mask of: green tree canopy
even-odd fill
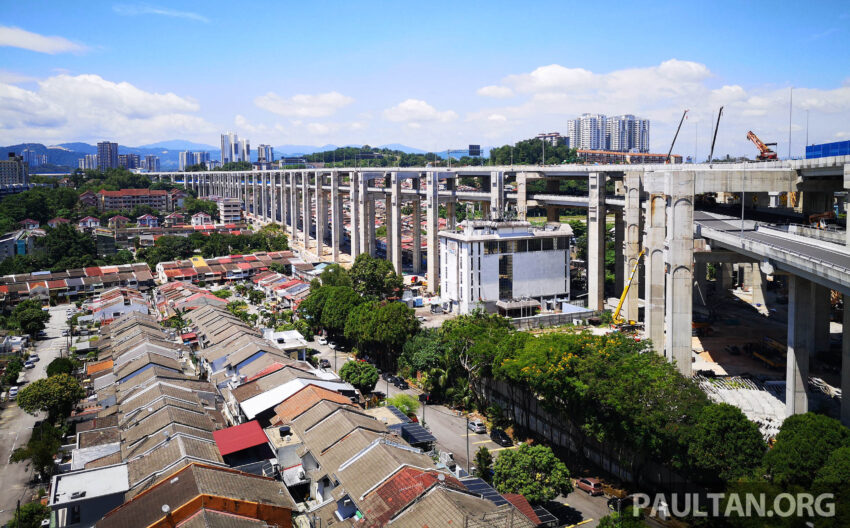
[[[72,374],[78,368],[79,364],[76,360],[66,357],[58,357],[51,361],[46,368],[47,377],[63,374]]]
[[[751,473],[760,465],[766,450],[766,445],[756,424],[747,419],[740,409],[728,404],[707,404],[702,410],[689,436],[688,445],[688,460],[694,470],[702,474],[701,481],[710,482],[713,477],[721,479],[719,484]]]
[[[22,505],[19,511],[15,511],[12,518],[8,524],[8,528],[40,528],[42,521],[50,517],[50,508],[36,501]]]
[[[374,352],[375,358],[384,369],[391,370],[395,367],[398,356],[405,341],[419,330],[419,323],[415,316],[413,311],[404,304],[399,302],[366,302],[352,309],[345,325],[345,336],[355,342],[360,350]]]
[[[23,446],[14,450],[11,455],[10,462],[19,463],[29,460],[36,471],[45,479],[49,478],[55,466],[54,457],[61,446],[61,431],[51,423],[45,421],[34,427],[29,441]]]
[[[835,516],[830,518],[818,519],[817,526],[834,527],[836,528],[850,526],[850,445],[836,449],[832,452],[826,462],[818,471],[812,485],[812,492],[816,495],[827,493],[833,493],[836,507]]]
[[[338,264],[331,264],[325,268],[319,276],[320,281],[323,286],[342,286],[353,287],[353,282],[347,270]]]
[[[530,503],[537,504],[549,501],[562,494],[566,494],[572,491],[572,485],[569,473],[566,467],[547,446],[522,444],[517,450],[506,450],[501,453],[494,465],[493,484],[500,493],[517,493],[523,495]]]
[[[355,290],[362,295],[383,299],[396,294],[403,286],[403,278],[397,274],[389,261],[372,257],[365,252],[357,256],[349,272]]]
[[[476,453],[474,459],[474,464],[477,470],[477,476],[486,482],[492,483],[493,472],[493,458],[489,450],[486,446],[481,446]]]
[[[777,436],[773,447],[764,458],[764,471],[772,482],[784,486],[798,485],[808,490],[819,469],[825,465],[832,452],[842,447],[850,446],[850,429],[843,426],[838,420],[814,413],[806,413],[786,418]]]
[[[324,308],[321,314],[321,326],[333,336],[340,336],[344,335],[345,325],[352,310],[364,301],[363,297],[354,291],[351,287],[345,286],[322,286],[320,289],[328,288],[329,290]]]
[[[407,416],[415,415],[419,407],[419,403],[416,398],[408,394],[400,392],[393,396],[386,399],[386,404],[394,406]]]
[[[356,388],[363,394],[370,393],[374,388],[378,379],[378,371],[374,366],[364,361],[355,360],[353,361],[348,361],[339,369],[339,374],[342,379]]]
[[[68,374],[58,374],[47,378],[37,380],[20,390],[17,399],[19,407],[29,414],[35,414],[40,411],[47,412],[50,420],[54,422],[69,415],[73,405],[85,396],[85,392],[77,380]]]

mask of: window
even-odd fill
[[[542,250],[545,251],[549,251],[553,249],[553,244],[554,240],[551,238],[546,238],[541,240]]]
[[[565,237],[560,237],[556,239],[557,243],[557,249],[562,250],[568,249],[568,239]]]
[[[529,252],[540,251],[541,249],[541,240],[539,239],[529,239],[528,242],[528,250]]]

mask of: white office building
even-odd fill
[[[241,222],[241,211],[242,207],[241,200],[237,198],[219,198],[218,201],[219,221],[225,224],[231,224]]]
[[[468,220],[461,223],[458,231],[443,231],[439,232],[440,256],[440,289],[442,303],[450,305],[451,312],[465,314],[479,308],[492,312],[506,312],[539,304],[540,308],[551,309],[570,299],[570,243],[573,233],[568,224],[549,224],[543,228],[533,228],[529,222],[521,221],[500,222],[477,220]]]
[[[224,164],[231,162],[245,161],[250,162],[250,145],[248,139],[239,140],[238,135],[232,132],[221,135],[221,163]]]
[[[269,163],[274,162],[274,158],[273,147],[269,145],[262,144],[258,146],[258,162],[267,162]]]
[[[193,159],[195,165],[204,164],[209,168],[210,156],[210,152],[194,152],[193,155],[194,161]]]
[[[178,171],[185,171],[187,167],[194,164],[195,154],[191,151],[184,151],[179,153],[178,166]]]

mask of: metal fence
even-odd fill
[[[519,330],[525,330],[550,327],[571,324],[584,324],[590,318],[599,316],[601,312],[597,311],[582,311],[584,312],[567,313],[541,314],[527,317],[513,318],[510,320],[512,325]]]

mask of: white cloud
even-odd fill
[[[476,93],[481,96],[487,97],[498,98],[506,98],[511,97],[515,94],[511,88],[504,86],[490,85],[478,89]]]
[[[144,91],[126,82],[116,83],[92,74],[73,76],[63,74],[39,81],[36,89],[30,90],[7,83],[0,83],[0,143],[4,140],[49,142],[47,141],[114,139],[128,144],[148,142],[183,135],[189,138],[199,138],[213,131],[213,127],[204,119],[193,114],[201,108],[195,100],[170,93],[161,94]]]
[[[7,26],[0,26],[0,46],[19,48],[42,53],[53,54],[70,52],[75,53],[81,53],[89,50],[86,46],[71,41],[63,37],[55,36],[46,36],[24,30],[20,28]]]
[[[180,11],[169,8],[154,6],[147,4],[117,4],[113,6],[113,11],[118,14],[127,16],[144,15],[148,14],[179,18],[201,22],[208,23],[210,19],[197,13],[185,11]]]
[[[458,116],[455,112],[450,110],[440,112],[423,100],[412,99],[408,99],[395,106],[387,109],[383,113],[384,117],[389,121],[398,122],[417,122],[428,121],[447,122],[455,120]]]
[[[492,114],[487,117],[488,121],[495,122],[505,122],[508,120],[507,119],[504,115],[500,114]]]
[[[285,99],[272,92],[255,98],[254,104],[258,107],[272,113],[287,117],[307,117],[311,118],[331,116],[342,108],[353,103],[354,99],[334,91],[326,93],[313,95],[299,94]]]

